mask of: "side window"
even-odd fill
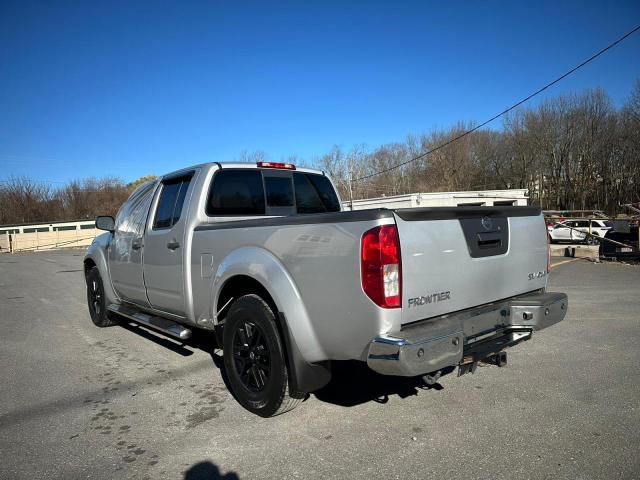
[[[589,227],[589,222],[587,221],[577,221],[576,223],[576,227]]]
[[[207,202],[206,213],[211,216],[224,215],[265,215],[265,198],[261,172],[257,170],[222,170],[215,173]]]
[[[264,181],[267,201],[267,205],[271,207],[289,207],[294,205],[294,197],[292,184],[290,175],[284,176],[264,176]]]
[[[177,223],[180,218],[183,207],[190,182],[190,178],[182,181],[181,183],[174,210],[173,211],[172,221],[171,225]]]
[[[160,229],[171,228],[180,218],[187,191],[192,177],[188,177],[183,177],[163,182],[162,189],[156,210],[153,226],[154,229]]]
[[[142,235],[147,216],[153,196],[154,189],[156,182],[151,182],[138,188],[130,197],[120,209],[116,217],[115,226],[116,232],[121,234],[125,233],[129,233],[137,235]]]

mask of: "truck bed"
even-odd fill
[[[210,295],[216,282],[224,282],[226,263],[255,265],[254,279],[263,280],[270,294],[291,308],[296,318],[289,323],[307,361],[314,362],[330,359],[365,359],[369,341],[381,333],[399,330],[404,325],[544,288],[546,281],[547,244],[545,226],[539,209],[530,207],[436,207],[420,209],[392,210],[383,209],[264,218],[212,223],[195,227],[192,249],[192,273],[195,319],[208,314],[203,307],[210,305]],[[402,254],[402,308],[381,309],[363,293],[360,272],[361,241],[363,233],[378,225],[397,225]],[[215,263],[222,262],[217,278],[205,275],[203,270],[215,252]],[[258,265],[274,261],[273,271],[260,271]],[[487,246],[482,245],[478,253],[477,239],[490,241]],[[490,229],[482,227],[482,220],[491,219]],[[281,268],[284,273],[281,279],[274,271]]]

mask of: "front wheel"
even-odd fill
[[[263,417],[275,416],[295,408],[304,399],[304,394],[290,391],[287,365],[285,359],[285,351],[278,330],[274,314],[268,304],[257,295],[252,294],[241,297],[232,304],[224,324],[223,333],[223,353],[225,367],[232,392],[239,403],[249,411]]]
[[[103,283],[98,268],[94,266],[89,271],[86,276],[88,305],[91,318],[93,322],[96,326],[103,327],[114,325],[116,322],[114,321],[111,313],[106,310],[106,300]]]

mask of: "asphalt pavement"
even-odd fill
[[[640,282],[640,267],[555,257],[549,289],[569,293],[570,305],[566,320],[510,350],[507,367],[483,366],[472,375],[444,377],[435,388],[426,388],[420,381],[377,376],[358,363],[337,363],[333,381],[290,413],[270,419],[259,418],[242,409],[227,391],[220,367],[221,359],[212,337],[202,333],[184,347],[129,323],[100,330],[91,323],[86,305],[81,251],[0,254],[0,479],[196,479],[301,478],[566,479],[640,479]]]

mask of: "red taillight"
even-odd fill
[[[361,245],[361,279],[364,292],[379,306],[383,308],[397,308],[401,306],[401,285],[402,281],[400,245],[396,225],[385,225],[376,227],[364,233]]]
[[[257,166],[261,168],[285,169],[288,170],[296,170],[296,166],[293,164],[288,163],[270,162],[257,162]]]

